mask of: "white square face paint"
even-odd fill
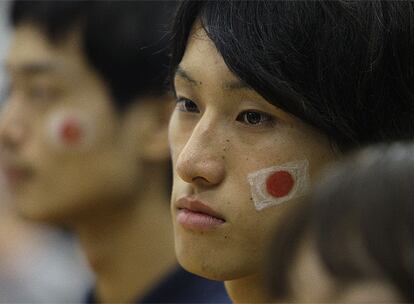
[[[252,198],[254,202],[255,208],[259,211],[266,208],[277,205],[303,195],[308,191],[309,185],[309,175],[308,168],[310,163],[306,160],[305,160],[286,163],[278,166],[268,167],[248,174],[247,178],[251,188]]]
[[[93,142],[93,126],[91,120],[87,115],[78,110],[74,109],[61,108],[53,111],[50,115],[47,121],[46,126],[47,137],[51,145],[57,148],[73,150],[85,149]]]

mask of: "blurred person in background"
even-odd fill
[[[48,226],[26,220],[16,214],[15,210],[9,204],[3,178],[0,179],[0,303],[39,303],[80,302],[91,283],[92,278],[83,255],[79,249],[78,242],[68,230]],[[4,60],[9,42],[10,30],[7,23],[9,7],[9,1],[0,1],[0,89],[1,107],[7,94],[7,76],[4,69]]]
[[[269,258],[265,270],[267,274],[266,281],[269,294],[269,301],[281,302],[334,303],[392,303],[397,302],[414,303],[414,145],[410,143],[397,143],[392,145],[381,145],[368,148],[328,171],[310,197],[299,204],[278,225],[277,233],[271,247]]]
[[[166,81],[168,64],[166,26],[175,7],[175,2],[138,1],[124,2],[99,1],[55,2],[44,1],[38,2],[19,1],[12,4],[11,18],[15,31],[5,65],[10,76],[10,92],[0,120],[1,166],[13,204],[21,215],[31,220],[70,227],[76,233],[96,278],[96,285],[87,298],[88,302],[223,302],[224,289],[221,283],[205,280],[177,268],[173,248],[172,230],[168,207],[169,165],[167,127],[172,97],[166,88]]]

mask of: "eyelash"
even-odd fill
[[[189,99],[183,97],[179,97],[176,102],[177,104],[177,109],[182,112],[196,113],[200,113],[200,111],[195,103]],[[193,109],[189,109],[190,106],[194,108]]]
[[[253,110],[245,110],[238,114],[236,121],[240,122],[245,125],[250,126],[265,126],[263,125],[273,126],[276,122],[275,117],[271,115],[264,112],[251,109]],[[189,99],[182,97],[177,97],[177,110],[182,112],[193,113],[201,113],[196,103]],[[247,116],[250,115],[250,119],[254,118],[258,119],[258,123],[253,123],[248,121],[249,117]],[[251,114],[256,115],[256,117],[252,117]]]
[[[243,111],[237,116],[236,121],[238,121],[248,126],[262,126],[266,125],[270,126],[274,126],[276,122],[276,118],[271,115],[257,110],[247,110]],[[257,123],[254,123],[248,122],[249,117],[247,116],[251,114],[256,115],[259,119]]]

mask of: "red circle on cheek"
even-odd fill
[[[289,172],[285,171],[277,171],[268,177],[266,183],[266,187],[269,194],[277,198],[283,197],[289,194],[289,193],[292,189],[294,185],[294,180],[292,176]]]
[[[63,141],[68,144],[74,144],[78,143],[82,136],[82,131],[80,126],[78,122],[72,120],[68,120],[63,123],[60,129],[60,136]]]

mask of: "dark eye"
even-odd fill
[[[260,125],[266,123],[273,123],[275,119],[274,118],[274,117],[268,114],[258,111],[248,110],[242,112],[238,115],[236,120],[241,122],[247,125]]]
[[[177,101],[177,109],[180,111],[185,112],[198,113],[200,112],[198,108],[197,104],[190,100],[186,98],[178,98]]]

